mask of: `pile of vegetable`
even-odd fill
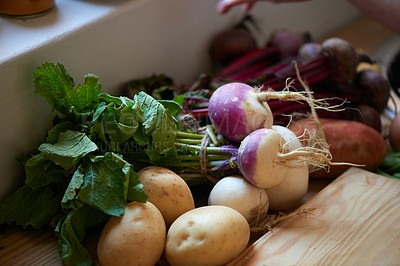
[[[39,228],[48,224],[54,225],[59,240],[58,245],[61,257],[66,265],[91,264],[92,260],[82,244],[86,229],[103,224],[111,217],[124,217],[128,203],[135,202],[134,206],[151,202],[155,205],[168,204],[167,210],[172,208],[178,213],[164,214],[162,221],[167,225],[171,225],[176,217],[194,207],[193,201],[190,191],[186,186],[192,182],[218,182],[217,176],[223,177],[231,173],[245,173],[247,179],[254,183],[264,182],[261,175],[255,170],[266,167],[256,161],[250,162],[246,160],[250,156],[263,156],[257,154],[251,155],[254,149],[269,150],[270,144],[258,147],[259,139],[272,137],[276,153],[271,159],[271,163],[280,156],[285,160],[282,148],[283,141],[278,133],[271,129],[259,129],[262,134],[252,142],[250,134],[244,146],[225,140],[219,141],[211,125],[206,126],[204,130],[193,131],[190,126],[180,123],[182,106],[182,97],[177,97],[173,100],[156,100],[144,92],[140,92],[131,99],[123,96],[115,97],[102,92],[97,77],[91,74],[85,76],[85,83],[76,86],[64,67],[60,64],[45,63],[37,68],[34,74],[35,93],[44,97],[56,114],[45,142],[39,146],[38,150],[23,158],[26,175],[25,185],[0,203],[0,223],[16,224],[25,227]],[[283,179],[289,168],[283,162],[275,174],[271,174],[270,183],[266,182],[262,187],[271,187]],[[156,165],[167,167],[181,173],[182,177],[171,179],[176,174],[149,168]],[[171,190],[167,192],[161,176],[169,175],[167,182],[172,182],[179,192]],[[151,195],[158,190],[161,194],[176,196],[171,201]],[[155,182],[155,175],[142,173],[146,169],[157,173]],[[182,188],[186,189],[185,194],[180,193]],[[164,212],[162,206],[156,209]],[[179,199],[188,204],[180,204]]]
[[[325,119],[340,120],[341,127],[348,128],[355,124],[357,129],[349,145],[344,147],[342,141],[344,134],[330,138],[328,142],[331,146],[331,153],[350,154],[341,150],[357,149],[367,153],[377,152],[378,156],[376,160],[368,161],[360,164],[366,164],[365,169],[371,170],[375,168],[387,152],[386,145],[382,145],[384,135],[381,117],[391,96],[391,84],[381,71],[378,60],[373,59],[368,55],[356,50],[351,44],[340,38],[329,38],[319,43],[315,42],[310,34],[300,34],[286,30],[278,30],[272,33],[265,45],[239,55],[233,53],[228,63],[221,62],[217,56],[213,58],[218,70],[214,73],[200,74],[196,82],[189,86],[178,86],[171,84],[162,88],[173,91],[185,96],[183,104],[183,112],[190,114],[199,120],[202,124],[217,123],[213,119],[212,104],[210,100],[215,93],[216,89],[227,83],[244,83],[267,93],[283,90],[288,87],[296,91],[303,91],[306,86],[310,88],[314,99],[323,101],[328,106],[338,108],[335,110],[317,107],[317,116],[324,119],[322,125],[329,122]],[[300,100],[294,101],[282,101],[282,98],[268,98],[267,102],[272,115],[267,120],[272,121],[276,125],[289,126],[295,120],[305,119],[304,124],[311,109],[310,105]],[[332,177],[344,172],[348,167],[344,166],[332,166],[330,174],[323,170],[313,176],[319,177]],[[358,164],[369,156],[364,155],[359,159],[338,157],[336,161],[344,161]],[[230,45],[237,47],[241,43],[229,44],[219,44],[224,41],[217,35],[214,40],[211,47]],[[360,132],[368,132],[371,128],[375,129],[380,135],[373,132],[374,138],[361,138]],[[222,129],[217,127],[218,130],[232,131],[230,127],[236,126],[231,123]],[[128,85],[126,89],[129,96],[132,90]],[[241,23],[240,30],[247,30]],[[232,30],[228,30],[221,35],[229,34]],[[332,131],[326,130],[329,138]],[[253,38],[250,33],[247,38]],[[254,123],[255,128],[260,126]]]
[[[53,225],[58,238],[58,249],[65,265],[90,265],[94,262],[82,243],[87,229],[100,226],[102,230],[97,249],[98,260],[103,265],[128,264],[155,265],[163,255],[170,265],[225,265],[247,247],[252,232],[267,230],[266,222],[271,211],[292,211],[300,206],[308,188],[309,177],[335,178],[349,167],[354,165],[387,173],[399,169],[388,166],[388,161],[399,160],[388,155],[388,147],[381,133],[380,116],[388,102],[391,88],[386,78],[374,68],[371,58],[360,54],[346,41],[336,38],[326,40],[320,44],[312,42],[310,35],[298,35],[288,31],[276,31],[262,48],[250,40],[243,42],[245,48],[230,51],[222,41],[235,39],[217,37],[210,50],[219,67],[215,73],[202,73],[191,86],[177,86],[169,76],[159,75],[127,82],[125,88],[128,95],[116,97],[103,92],[98,78],[92,74],[85,75],[85,83],[77,86],[62,64],[44,63],[34,71],[35,93],[46,99],[55,115],[46,139],[36,150],[20,159],[26,174],[25,184],[0,204],[0,224],[15,224],[27,229]],[[207,206],[197,206],[193,191],[201,183],[209,187]],[[231,34],[253,38],[241,24]],[[399,142],[391,132],[391,144],[396,151]]]

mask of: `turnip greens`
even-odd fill
[[[137,177],[135,168],[140,166],[126,162],[122,154],[128,152],[134,157],[135,153],[142,157],[147,156],[147,161],[155,163],[176,156],[175,142],[177,127],[177,121],[174,115],[181,112],[180,98],[175,101],[164,100],[158,101],[141,91],[131,99],[126,97],[114,97],[106,93],[101,93],[101,86],[97,77],[91,74],[86,75],[84,84],[75,86],[73,79],[69,75],[63,65],[59,64],[46,63],[36,68],[34,75],[35,93],[45,98],[56,114],[45,142],[39,146],[37,150],[23,160],[26,176],[25,184],[14,193],[0,203],[0,224],[16,224],[26,228],[31,226],[36,229],[49,224],[54,225],[58,238],[58,246],[61,257],[66,265],[89,265],[93,263],[92,259],[81,243],[85,236],[85,230],[90,227],[104,223],[110,215],[119,216],[124,213],[125,206],[128,201],[144,202],[147,198]]]

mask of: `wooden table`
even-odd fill
[[[284,220],[254,243],[233,261],[228,265],[277,265],[281,266],[300,265],[400,265],[400,181],[391,179],[356,168],[351,168],[330,184],[300,208],[312,211]]]

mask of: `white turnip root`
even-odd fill
[[[330,161],[332,157],[328,149],[315,148],[323,146],[317,142],[311,147],[301,147],[291,151],[287,149],[286,143],[284,139],[278,131],[271,129],[258,129],[248,135],[241,143],[238,150],[238,165],[242,174],[249,182],[258,187],[265,188],[271,188],[279,184],[287,177],[289,170],[294,169],[303,164],[304,162],[310,165],[322,168],[326,168],[330,165],[340,165],[344,164],[349,165],[346,163],[334,163]]]
[[[266,191],[253,185],[241,176],[236,175],[232,176],[228,176],[223,178],[214,185],[209,195],[208,201],[208,205],[220,205],[230,207],[242,214],[250,224],[264,218],[268,212],[269,204],[268,196]]]
[[[284,141],[281,135],[277,131],[270,129],[258,129],[249,134],[241,143],[238,152],[238,162],[240,171],[247,180],[255,186],[263,188],[269,188],[278,185],[287,175],[289,168],[286,164],[279,163],[278,156],[282,150],[282,144]]]
[[[307,192],[309,179],[309,168],[307,163],[297,164],[299,163],[288,162],[294,167],[288,170],[287,175],[280,184],[271,188],[265,189],[268,195],[270,203],[270,209],[277,211],[289,211],[298,207],[302,204],[302,200]],[[302,147],[302,145],[296,134],[287,128],[282,126],[278,126],[274,125],[272,128],[281,134],[287,145],[286,150],[291,151]]]

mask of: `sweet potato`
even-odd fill
[[[373,170],[382,162],[388,151],[387,145],[380,133],[371,127],[359,122],[346,120],[328,119],[320,119],[325,135],[327,143],[330,145],[330,151],[333,158],[332,162],[346,162],[365,166],[360,167],[367,170]],[[306,133],[304,136],[304,130],[307,129],[311,132],[315,127],[315,123],[310,119],[300,119],[293,122],[289,127],[297,136],[301,136],[303,143],[309,137]],[[323,169],[317,171],[310,174],[310,178],[336,178],[351,166],[331,166],[328,172]]]

